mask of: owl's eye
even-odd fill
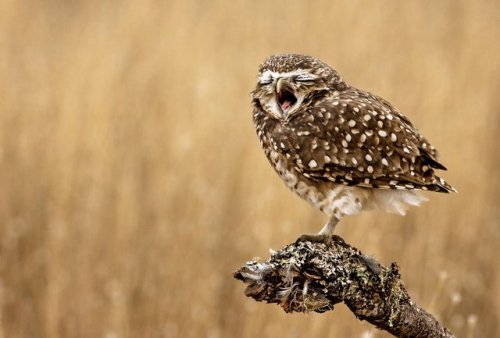
[[[272,78],[270,77],[263,77],[265,78],[260,78],[259,80],[259,84],[263,85],[267,85],[271,83],[272,82]]]
[[[306,83],[308,82],[312,82],[317,79],[317,76],[309,73],[304,73],[306,74],[301,74],[296,76],[295,79],[296,82],[302,82]]]

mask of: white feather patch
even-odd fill
[[[420,204],[428,200],[425,196],[422,195],[419,191],[399,190],[373,190],[373,194],[370,200],[371,203],[367,204],[367,208],[373,208],[382,210],[386,212],[393,213],[401,215],[405,215],[406,211],[409,206],[420,206]]]

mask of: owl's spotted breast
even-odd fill
[[[284,158],[277,152],[273,150],[269,154],[269,159],[278,174],[284,182],[286,186],[296,193],[299,196],[308,202],[314,207],[329,215],[339,219],[345,215],[353,215],[359,213],[363,208],[366,200],[369,194],[368,190],[329,182],[323,182],[315,181],[303,175],[298,171]]]

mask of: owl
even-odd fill
[[[313,206],[331,217],[318,234],[302,236],[298,239],[329,242],[339,220],[345,216],[358,214],[365,210],[374,209],[404,215],[409,206],[418,206],[427,199],[421,194],[422,190],[446,193],[456,190],[436,174],[435,170],[447,170],[439,161],[437,151],[400,111],[383,98],[351,86],[343,80],[337,72],[325,63],[311,56],[292,54],[270,56],[260,66],[256,88],[252,91],[253,120],[260,143],[269,161],[287,186]]]

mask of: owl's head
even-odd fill
[[[313,57],[309,56],[294,54],[281,54],[270,57],[261,64],[259,71],[257,85],[252,94],[255,103],[259,105],[265,112],[278,119],[286,119],[293,115],[304,103],[308,103],[313,99],[334,91],[346,90],[347,86],[334,69],[323,62]]]

